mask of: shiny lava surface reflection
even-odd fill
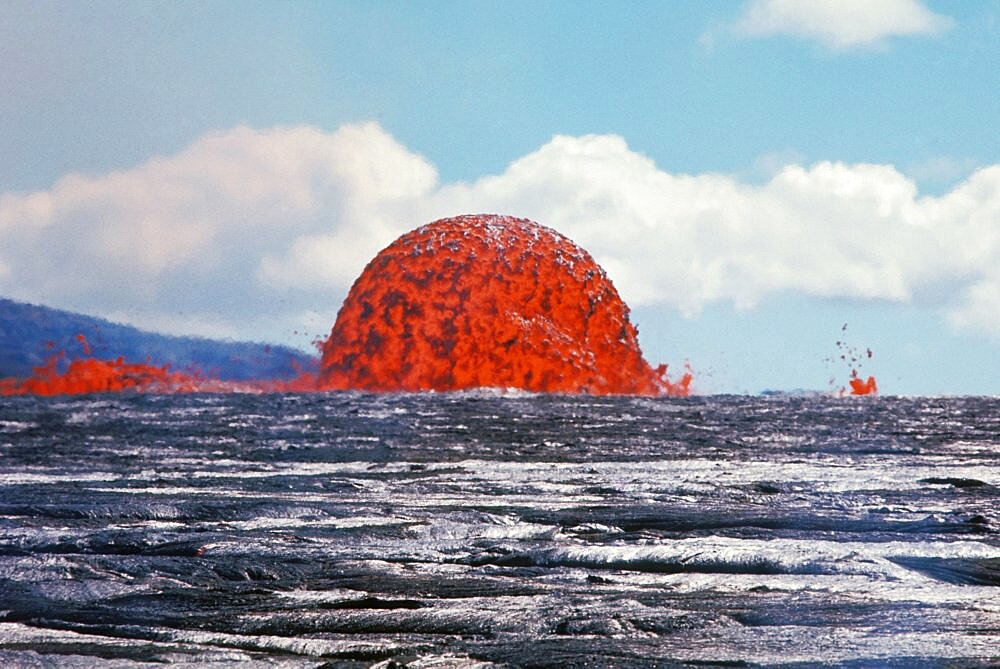
[[[479,393],[450,394],[149,395],[60,398],[13,397],[0,404],[0,666],[128,666],[167,662],[299,667],[370,666],[702,666],[706,663],[802,666],[989,666],[1000,658],[1000,400],[794,397],[629,398]]]

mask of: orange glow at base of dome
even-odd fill
[[[642,357],[628,309],[603,271],[587,252],[557,232],[525,219],[494,215],[469,215],[435,221],[402,236],[373,259],[352,287],[323,350],[319,380],[321,389],[358,389],[374,391],[447,391],[481,387],[514,388],[537,392],[642,395],[686,395],[690,392],[691,372],[671,383],[663,365],[654,370]]]

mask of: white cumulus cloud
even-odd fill
[[[951,19],[933,12],[917,0],[751,0],[734,27],[737,32],[752,37],[761,37],[781,34],[816,40],[833,49],[881,46],[887,38],[896,36],[935,35],[947,30],[953,24]]]
[[[402,231],[401,222],[378,218],[389,202],[421,194],[436,184],[437,172],[425,159],[407,150],[375,123],[345,126],[331,133],[308,127],[257,130],[243,127],[204,136],[176,155],[154,158],[134,169],[95,176],[70,174],[45,192],[0,194],[0,266],[9,268],[0,281],[0,294],[100,314],[135,314],[140,324],[189,323],[187,330],[211,335],[226,329],[219,318],[229,321],[234,334],[250,336],[248,314],[300,310],[316,304],[316,296],[292,290],[311,276],[345,277],[360,271],[367,257]],[[313,235],[328,235],[332,229],[339,237],[341,253],[334,268],[312,265],[294,251]],[[340,294],[332,294],[321,304],[335,315]],[[295,262],[281,260],[287,253]]]
[[[607,270],[628,303],[696,312],[720,300],[747,309],[775,293],[915,303],[943,313],[957,326],[1000,334],[1000,165],[979,169],[942,196],[922,196],[913,180],[890,165],[827,163],[784,165],[765,183],[753,184],[725,174],[670,174],[615,135],[560,136],[510,164],[502,173],[467,182],[440,184],[435,166],[397,142],[377,124],[361,124],[326,132],[314,128],[238,129],[206,136],[176,155],[157,158],[131,170],[99,176],[69,175],[45,192],[0,195],[0,295],[121,318],[143,325],[261,339],[287,339],[304,321],[331,323],[352,281],[376,252],[407,230],[437,218],[464,213],[497,212],[527,217],[559,230],[590,251]]]
[[[475,183],[444,186],[433,197],[429,217],[451,211],[485,209],[521,213],[559,229],[591,251],[607,269],[631,304],[661,303],[693,314],[709,302],[726,301],[749,308],[771,293],[794,292],[820,297],[941,302],[957,312],[980,314],[985,321],[963,316],[961,323],[1000,329],[1000,312],[976,308],[987,294],[980,287],[964,298],[963,293],[982,282],[994,286],[994,267],[1000,267],[1000,166],[982,169],[941,198],[920,197],[914,182],[891,166],[821,162],[811,166],[788,165],[763,185],[749,185],[724,174],[678,175],[667,173],[614,136],[557,137],[537,151],[513,163],[502,175],[484,178]]]

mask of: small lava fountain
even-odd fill
[[[862,378],[860,372],[864,359],[871,360],[873,356],[872,348],[866,348],[864,352],[848,344],[844,339],[836,341],[839,360],[850,366],[850,376],[848,382],[850,390],[846,387],[841,387],[838,393],[841,397],[847,394],[859,396],[878,394],[878,387],[875,377],[870,375],[866,379]],[[848,326],[846,322],[840,330],[846,333]],[[828,358],[827,362],[834,362],[834,358]],[[832,384],[835,379],[831,379]]]

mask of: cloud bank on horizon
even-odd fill
[[[325,332],[349,287],[369,259],[401,233],[432,220],[461,213],[497,212],[527,217],[556,229],[588,249],[608,272],[628,305],[664,305],[694,316],[706,305],[724,301],[746,309],[775,294],[913,303],[941,312],[955,326],[996,336],[1000,318],[1000,165],[983,166],[942,196],[921,196],[913,180],[891,165],[825,163],[784,165],[760,185],[727,174],[674,174],[663,170],[616,135],[557,136],[498,173],[469,182],[441,183],[435,165],[397,141],[377,123],[347,124],[332,132],[305,126],[261,130],[243,127],[206,135],[174,155],[157,157],[132,169],[99,175],[69,174],[47,191],[0,194],[0,293],[22,300],[69,308],[170,332],[257,339],[288,332],[310,321]]]

